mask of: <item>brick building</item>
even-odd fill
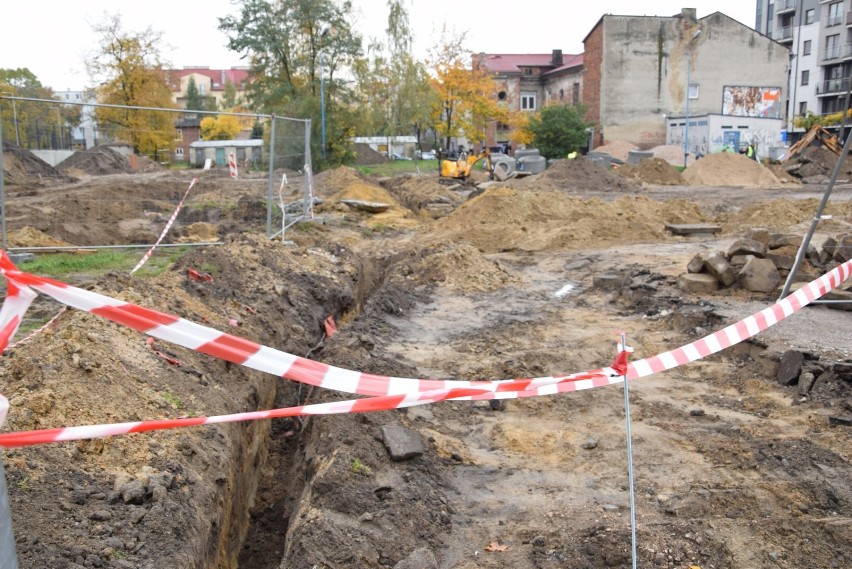
[[[511,111],[534,112],[549,104],[576,104],[581,101],[583,85],[583,55],[563,55],[562,50],[556,49],[549,54],[489,54],[481,53],[474,56],[474,65],[483,67],[491,73],[496,84],[496,91],[494,95],[501,105]],[[510,143],[511,131],[509,125],[496,122],[489,125],[486,132],[486,145],[491,147]]]

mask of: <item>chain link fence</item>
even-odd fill
[[[110,247],[147,247],[156,242],[171,215],[185,198],[180,212],[162,244],[214,244],[231,231],[262,231],[271,237],[310,212],[313,199],[311,183],[310,120],[266,115],[139,107],[0,96],[0,140],[3,150],[0,160],[0,227],[3,249],[13,251]]]

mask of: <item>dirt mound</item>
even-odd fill
[[[342,200],[356,200],[375,203],[388,204],[389,208],[385,212],[370,214],[367,220],[368,225],[387,225],[393,227],[407,226],[411,224],[412,212],[399,204],[395,198],[386,190],[380,186],[365,179],[352,168],[348,167],[340,167],[320,174],[315,177],[318,195],[328,200],[328,204],[323,204],[320,211],[333,210],[341,212],[349,212],[349,207],[341,203]]]
[[[449,189],[438,181],[437,176],[426,177],[412,176],[391,179],[385,185],[388,191],[404,206],[421,216],[434,218],[443,216],[465,200],[461,195]]]
[[[652,148],[651,151],[655,158],[659,158],[675,166],[684,166],[684,149],[682,146],[670,145],[662,145]],[[693,156],[690,154],[687,163],[687,167],[695,161]]]
[[[803,180],[817,183],[824,181],[831,176],[838,160],[838,156],[823,146],[819,145],[810,147],[783,165],[785,171]],[[839,176],[842,179],[852,179],[852,161],[847,159],[842,166]]]
[[[742,155],[728,152],[722,152],[707,156],[697,161],[683,172],[683,178],[686,183],[692,185],[767,187],[772,187],[780,185],[778,178],[769,170],[757,162]]]
[[[135,155],[132,160],[131,165],[134,171],[139,173],[158,172],[166,169],[164,166],[152,159],[146,156],[141,156]]]
[[[367,144],[358,143],[353,145],[353,149],[355,153],[354,164],[363,165],[370,165],[386,163],[390,161],[388,157],[374,150]]]
[[[196,222],[191,224],[183,230],[183,234],[175,240],[180,243],[199,243],[214,242],[219,239],[217,230],[215,226],[206,222]]]
[[[637,192],[641,189],[638,184],[621,176],[596,162],[585,157],[581,157],[573,160],[557,160],[542,173],[509,181],[507,185],[524,188],[587,191],[618,192]]]
[[[623,162],[627,162],[629,155],[629,151],[638,149],[639,147],[627,141],[621,140],[616,140],[594,149],[594,152],[600,152],[608,154],[613,158],[617,159]]]
[[[734,233],[748,227],[765,227],[777,230],[789,230],[797,225],[802,224],[804,229],[812,221],[819,202],[815,199],[805,199],[796,201],[779,199],[747,206],[729,216],[723,225],[723,232],[728,233]],[[823,221],[820,225],[822,231],[835,226],[839,229],[846,226],[844,220],[852,219],[852,202],[836,200],[829,201],[824,210],[824,215],[830,215],[835,219]],[[833,222],[840,223],[834,226]]]
[[[7,237],[7,242],[10,247],[58,247],[73,246],[71,244],[51,236],[30,226],[26,226],[20,229],[8,232]]]
[[[680,173],[672,167],[670,163],[661,158],[644,159],[637,165],[625,164],[618,169],[618,173],[628,178],[638,180],[644,183],[659,185],[683,185],[683,179]]]
[[[24,179],[31,177],[45,177],[56,178],[63,177],[61,173],[28,150],[16,146],[10,143],[4,142],[3,147],[3,171],[7,182],[13,183],[17,180]]]
[[[463,204],[448,216],[437,221],[431,240],[442,242],[468,242],[485,253],[514,250],[539,251],[563,249],[592,248],[614,243],[632,243],[655,239],[664,239],[664,223],[702,222],[702,215],[694,206],[678,201],[662,204],[643,197],[622,197],[610,203],[597,199],[581,199],[555,192],[503,187],[490,189]]]
[[[468,244],[461,243],[444,245],[436,249],[425,253],[410,265],[410,274],[414,275],[422,283],[436,283],[453,290],[464,292],[482,292],[491,291],[518,281],[501,263],[486,259],[478,249]]]
[[[91,175],[104,175],[124,173],[129,173],[133,171],[129,161],[120,153],[107,146],[99,146],[88,150],[76,152],[58,165],[59,172],[81,172]]]

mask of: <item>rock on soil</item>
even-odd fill
[[[727,152],[722,152],[709,155],[697,161],[683,172],[683,179],[687,184],[694,185],[737,186],[769,188],[780,185],[778,178],[770,171],[759,163],[739,154]]]

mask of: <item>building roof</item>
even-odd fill
[[[201,140],[192,142],[189,146],[192,148],[216,148],[239,147],[262,147],[263,143],[263,139],[240,139],[236,140],[219,140],[205,141]]]
[[[483,54],[479,56],[479,61],[484,64],[489,71],[506,74],[511,73],[522,73],[521,67],[538,67],[547,68],[548,73],[555,72],[583,65],[583,54],[562,54],[562,65],[554,66],[552,53],[545,54]]]
[[[237,89],[241,89],[247,81],[248,77],[248,68],[238,67],[233,67],[229,69],[211,69],[208,67],[185,67],[182,69],[168,69],[167,73],[169,77],[173,82],[173,89],[180,92],[180,79],[185,76],[193,74],[202,75],[208,77],[212,83],[212,91],[224,90],[225,85],[229,80]]]

